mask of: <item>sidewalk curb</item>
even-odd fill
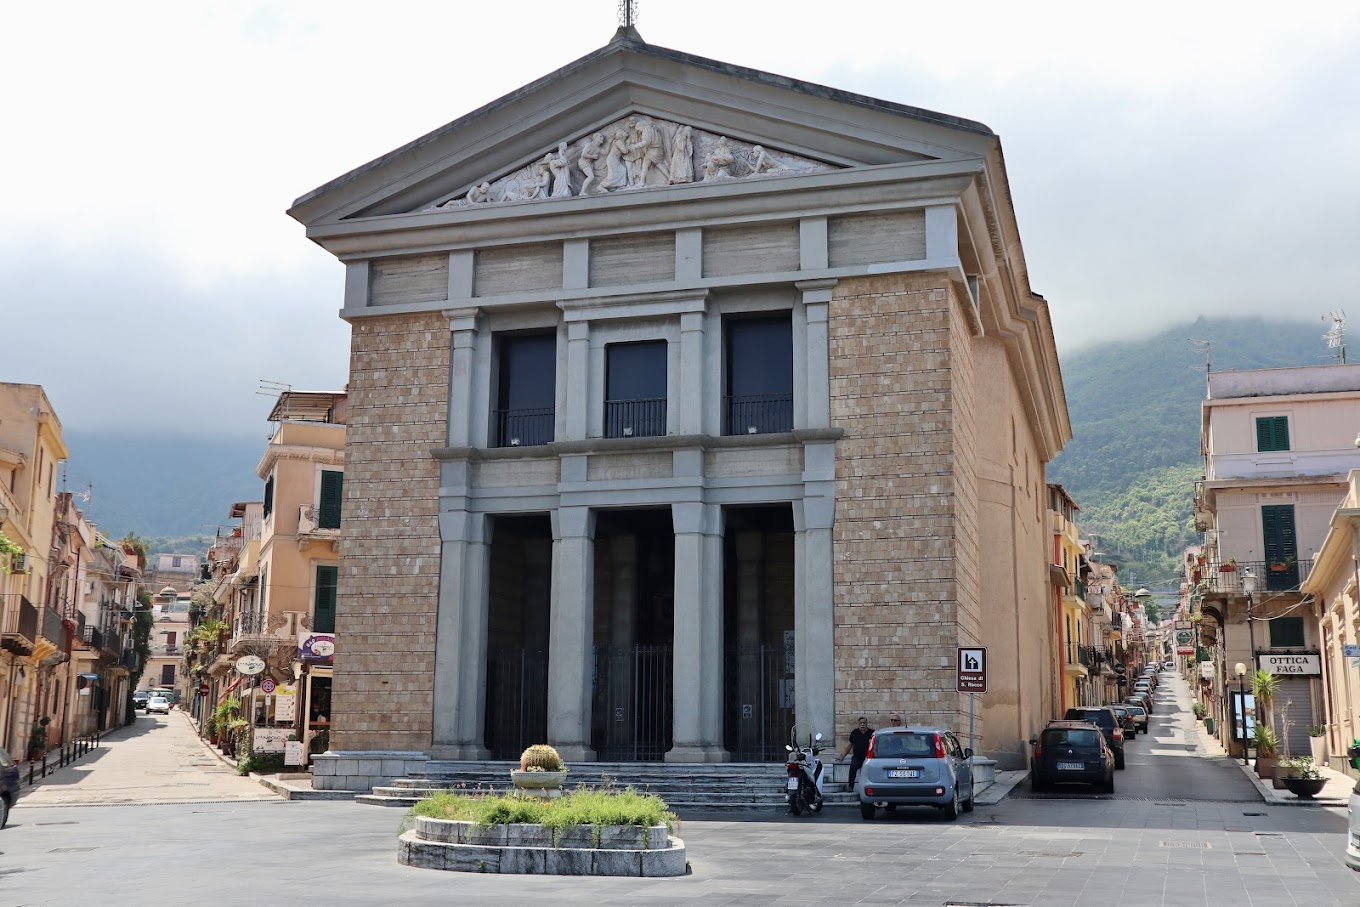
[[[996,772],[995,780],[984,789],[975,799],[975,805],[995,805],[1007,797],[1011,791],[1029,776],[1029,772],[1025,770]]]

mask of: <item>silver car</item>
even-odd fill
[[[946,818],[953,820],[961,812],[970,812],[974,805],[974,788],[971,761],[972,749],[962,747],[953,733],[943,728],[912,726],[886,728],[874,732],[865,761],[857,776],[856,790],[863,820],[874,820],[879,806],[891,810],[898,806],[931,806],[944,812]]]

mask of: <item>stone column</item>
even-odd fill
[[[567,360],[565,382],[565,440],[584,440],[587,436],[590,413],[589,372],[589,323],[584,321],[572,321],[567,323]]]
[[[447,443],[449,447],[466,447],[472,443],[472,414],[475,408],[473,399],[474,371],[473,365],[474,349],[479,318],[477,308],[445,311],[451,333],[450,386],[449,390]]]
[[[721,508],[716,505],[691,502],[672,504],[675,533],[675,572],[673,650],[673,748],[664,755],[667,762],[725,762],[731,757],[723,747],[723,718],[722,557]]]
[[[704,430],[703,419],[703,405],[707,391],[706,384],[706,370],[704,366],[704,330],[705,314],[700,310],[680,314],[680,355],[679,408],[678,431],[681,435],[698,435]]]
[[[484,514],[457,510],[440,513],[441,565],[436,632],[432,756],[438,759],[488,759],[484,739],[489,561],[488,517]],[[467,466],[466,462],[450,465],[450,469]]]
[[[795,539],[795,716],[800,740],[810,733],[821,732],[827,740],[834,736],[835,663],[833,557],[832,529],[835,515],[834,442],[808,443],[805,448],[804,497],[794,505]]]
[[[802,363],[795,350],[795,394],[802,390],[802,401],[795,400],[795,412],[805,413],[806,423],[798,428],[830,428],[829,342],[828,327],[829,307],[836,284],[835,280],[799,281],[796,286],[802,293],[802,302],[805,318],[805,344]]]
[[[596,755],[590,747],[591,708],[591,678],[593,623],[594,514],[588,507],[563,507],[555,511],[553,517],[553,545],[552,590],[549,651],[548,731],[549,741],[566,761],[595,761]]]

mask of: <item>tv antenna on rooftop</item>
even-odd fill
[[[1332,355],[1332,358],[1339,358],[1340,364],[1346,364],[1346,357],[1344,333],[1345,317],[1344,310],[1336,309],[1322,317],[1325,322],[1329,317],[1332,321],[1332,326],[1323,337],[1329,349],[1335,349],[1340,352]]]

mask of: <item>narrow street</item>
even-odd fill
[[[101,746],[23,791],[11,817],[11,823],[22,823],[24,814],[41,807],[137,805],[281,799],[255,781],[240,775],[213,754],[195,734],[184,713],[176,710],[167,715],[138,713],[135,723],[107,734]]]
[[[1188,686],[1179,675],[1163,672],[1153,698],[1155,714],[1150,717],[1149,732],[1127,740],[1125,748],[1126,768],[1115,773],[1115,794],[1101,794],[1075,786],[1042,793],[1034,793],[1027,782],[1012,791],[1012,798],[1047,799],[1065,799],[1162,800],[1260,803],[1260,797],[1254,786],[1231,759],[1206,749],[1201,724],[1194,718]]]

